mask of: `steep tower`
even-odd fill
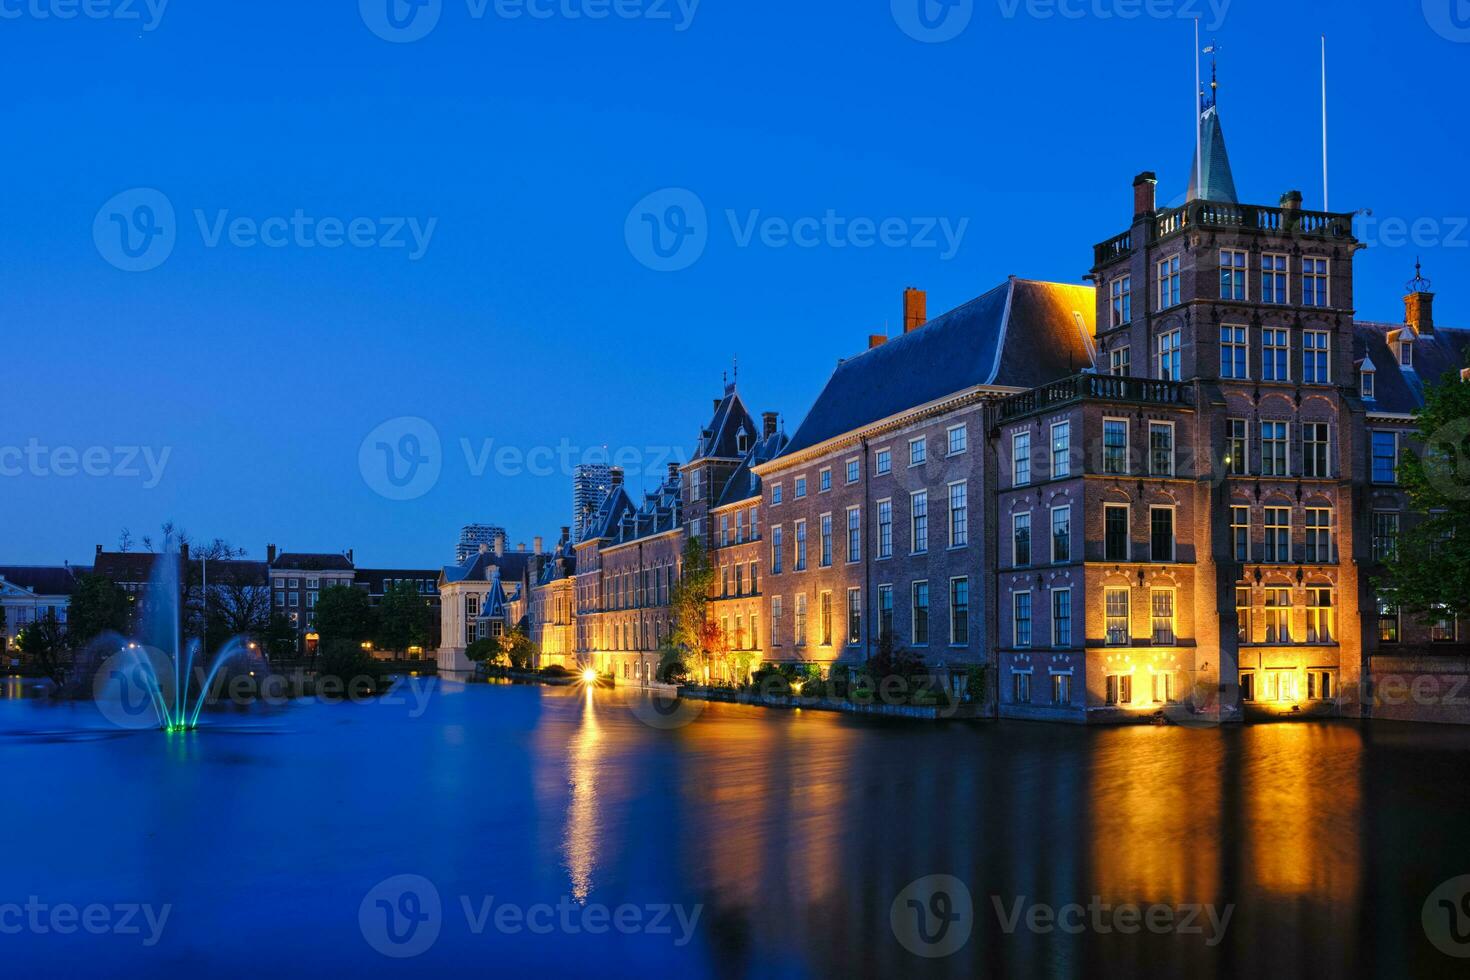
[[[729,481],[761,437],[761,430],[741,400],[735,383],[726,383],[723,398],[714,401],[712,418],[701,431],[693,458],[681,468],[683,479],[684,518],[691,536],[698,537],[707,548],[714,545],[708,512],[721,500]]]

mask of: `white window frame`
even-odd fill
[[[1034,620],[1035,614],[1033,597],[1030,589],[1012,591],[1012,646],[1018,649],[1031,649],[1034,643]],[[1019,615],[1020,596],[1026,596],[1027,611],[1028,615],[1025,619],[1028,627],[1027,639],[1023,644],[1021,640],[1019,630],[1021,619]]]
[[[919,555],[929,553],[929,496],[927,488],[910,492],[910,555]],[[923,519],[923,541],[919,541],[919,521],[921,515]],[[921,498],[923,502],[923,514],[919,515],[917,507]],[[923,548],[918,547],[922,542]]]
[[[1049,525],[1048,532],[1050,559],[1051,564],[1057,564],[1071,561],[1072,547],[1072,509],[1070,504],[1061,504],[1049,508]],[[1060,511],[1066,511],[1067,531],[1067,555],[1065,559],[1060,559],[1057,554],[1056,541],[1057,523],[1057,516]]]
[[[1110,322],[1112,329],[1124,326],[1132,322],[1131,313],[1131,275],[1124,274],[1114,277],[1109,283],[1109,296]]]
[[[1176,434],[1176,427],[1174,421],[1148,420],[1148,475],[1158,477],[1175,477],[1177,449]],[[1154,466],[1154,450],[1152,438],[1155,428],[1169,430],[1169,452],[1167,472],[1156,472]]]
[[[892,473],[891,451],[891,447],[883,447],[874,450],[874,476],[881,476],[888,475]],[[884,464],[885,458],[888,463],[885,469]]]
[[[1220,284],[1222,288],[1221,300],[1236,302],[1250,302],[1251,298],[1250,283],[1250,253],[1242,249],[1226,248],[1221,248],[1218,253],[1220,269]],[[1226,256],[1232,256],[1232,263],[1228,268],[1232,270],[1232,274],[1238,268],[1241,276],[1241,287],[1244,294],[1243,297],[1227,296],[1223,295],[1225,262]],[[1237,267],[1233,264],[1233,259],[1238,256],[1241,260],[1241,265]],[[1235,286],[1232,281],[1232,291]]]
[[[1159,380],[1182,381],[1182,328],[1177,328],[1158,334],[1156,346],[1156,376]],[[1170,359],[1170,376],[1166,377],[1165,369],[1166,357]],[[1173,341],[1173,346],[1166,347],[1166,341]],[[1173,362],[1177,360],[1178,364],[1176,371]]]
[[[1261,269],[1262,284],[1261,297],[1261,303],[1268,305],[1290,305],[1291,300],[1290,281],[1291,267],[1290,256],[1284,253],[1267,252],[1262,254]],[[1265,285],[1265,279],[1267,275],[1280,276],[1282,287],[1280,294],[1280,298],[1268,300]],[[1267,269],[1267,260],[1277,260],[1281,260],[1283,264],[1282,270]]]
[[[1292,379],[1291,353],[1292,333],[1290,327],[1278,326],[1271,326],[1261,328],[1261,343],[1262,367],[1259,380],[1280,383],[1289,383]],[[1276,351],[1284,352],[1284,377],[1268,377],[1267,360]],[[1268,338],[1279,334],[1283,340],[1278,344],[1268,343]]]
[[[1020,429],[1012,432],[1012,486],[1016,487],[1027,486],[1031,484],[1031,434],[1029,429]],[[1025,480],[1019,478],[1019,471],[1022,460],[1020,449],[1021,440],[1025,440]]]
[[[1104,475],[1115,476],[1125,476],[1131,474],[1131,420],[1125,417],[1105,416],[1102,420],[1103,438],[1101,446],[1103,454],[1102,471]],[[1109,422],[1122,423],[1125,436],[1123,459],[1123,468],[1121,472],[1112,472],[1107,469],[1107,448],[1106,439],[1107,427]]]
[[[960,424],[949,426],[946,430],[946,457],[962,455],[968,452],[968,434],[966,424]],[[960,435],[960,449],[954,449],[954,436],[957,431]]]
[[[1066,478],[1070,476],[1071,449],[1070,430],[1070,420],[1062,420],[1050,424],[1050,459],[1051,475],[1053,479]],[[1065,445],[1061,450],[1060,460],[1064,461],[1062,466],[1058,467],[1059,452],[1058,445],[1058,429],[1065,437]]]
[[[1114,376],[1127,376],[1131,370],[1131,360],[1130,345],[1126,344],[1113,348],[1109,353],[1109,375]]]
[[[1150,504],[1149,509],[1148,539],[1149,543],[1149,562],[1170,563],[1178,561],[1178,539],[1177,506],[1172,504]],[[1169,511],[1171,516],[1170,555],[1167,559],[1159,559],[1154,557],[1153,538],[1153,531],[1154,527],[1153,516],[1156,511]]]
[[[1250,337],[1249,325],[1229,323],[1223,323],[1219,326],[1222,331],[1221,342],[1221,369],[1220,378],[1228,380],[1250,380],[1251,374],[1249,369]],[[1243,365],[1243,374],[1226,374],[1225,367],[1227,363],[1234,365],[1236,359],[1228,356],[1227,352],[1240,349],[1241,355],[1239,360]],[[1230,343],[1226,342],[1223,331],[1239,331],[1239,342],[1235,340],[1236,335],[1232,333]]]
[[[1050,589],[1050,601],[1049,612],[1051,639],[1050,647],[1055,648],[1066,648],[1072,646],[1072,631],[1075,627],[1075,607],[1072,603],[1072,589],[1069,585],[1064,587]],[[1060,624],[1060,618],[1057,614],[1059,597],[1066,596],[1068,636],[1061,635]]]
[[[860,481],[861,477],[861,459],[858,457],[853,457],[846,460],[844,464],[846,485],[854,485]]]
[[[1181,257],[1178,253],[1160,260],[1156,263],[1158,290],[1158,310],[1169,309],[1182,303],[1182,264]],[[1168,285],[1172,282],[1176,288],[1171,290]],[[1176,292],[1179,299],[1173,298]]]
[[[1034,523],[1031,510],[1012,512],[1012,532],[1010,537],[1012,556],[1012,568],[1030,568],[1034,563],[1035,554]],[[1023,518],[1028,521],[1028,561],[1023,564],[1018,561],[1017,550],[1017,533],[1019,520]]]
[[[909,468],[923,467],[928,461],[927,444],[927,436],[919,436],[908,439],[908,443],[910,459]],[[921,458],[916,461],[915,456],[916,448]]]
[[[1332,353],[1331,332],[1326,330],[1302,330],[1303,384],[1309,384],[1330,385],[1332,377]],[[1320,353],[1324,364],[1325,377],[1310,379],[1308,369],[1310,362],[1309,358],[1313,358]],[[1321,348],[1308,347],[1308,338],[1318,337],[1322,338],[1325,346]]]
[[[969,531],[970,525],[969,516],[969,509],[968,480],[959,480],[947,484],[946,503],[947,501],[949,548],[960,548],[967,547],[970,539]],[[956,512],[954,494],[955,488],[963,488],[964,504],[963,511],[965,520],[962,534],[957,534],[956,521]]]

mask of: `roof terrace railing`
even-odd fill
[[[998,418],[1003,422],[1039,411],[1049,410],[1080,401],[1100,401],[1163,405],[1189,404],[1188,393],[1191,387],[1184,383],[1143,378],[1085,373],[1059,380],[1047,385],[1009,397],[998,404]]]
[[[1320,239],[1347,240],[1353,237],[1352,214],[1301,210],[1296,208],[1241,205],[1209,201],[1195,201],[1180,207],[1158,212],[1146,225],[1150,244],[1194,228],[1252,231],[1274,236]],[[1105,265],[1132,251],[1135,241],[1131,230],[1095,246],[1095,265]]]

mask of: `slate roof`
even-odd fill
[[[72,595],[80,575],[88,573],[89,569],[66,566],[0,566],[0,578],[12,585],[41,596]]]
[[[301,571],[349,571],[354,569],[353,561],[343,554],[321,553],[283,553],[278,556],[271,567],[275,569]]]
[[[155,559],[159,556],[150,552],[114,552],[98,551],[94,557],[93,571],[116,583],[145,583],[150,580]]]
[[[634,506],[623,484],[617,484],[610,491],[586,524],[582,541],[587,542],[616,536],[618,527],[624,514],[634,510]]]
[[[760,430],[738,394],[735,384],[727,382],[723,397],[716,407],[709,425],[703,429],[693,459],[712,458],[741,459],[760,434]],[[740,445],[739,436],[743,430],[747,440],[744,451]]]
[[[682,478],[677,471],[670,474],[666,480],[654,490],[645,493],[641,504],[635,509],[624,510],[613,529],[613,544],[619,544],[674,530],[681,526],[682,516]]]
[[[550,560],[544,563],[538,585],[545,585],[562,578],[576,576],[576,555],[575,542],[568,536],[561,541],[551,554]]]
[[[1042,282],[1011,277],[1006,283],[908,333],[841,362],[782,454],[798,452],[885,418],[976,387],[1030,389],[1093,366],[1092,334],[1095,317],[1095,294],[1092,287]]]
[[[532,560],[536,556],[531,552],[506,552],[498,557],[492,549],[483,553],[476,553],[463,565],[449,565],[441,569],[445,582],[478,581],[493,581],[497,569],[501,578],[508,581],[526,581]]]
[[[722,507],[762,496],[762,481],[752,468],[778,457],[790,440],[784,432],[778,432],[759,441],[750,451],[727,483],[716,508]]]
[[[1412,369],[1401,366],[1389,342],[1390,334],[1399,331],[1413,333],[1407,325],[1358,320],[1354,325],[1354,360],[1360,371],[1365,359],[1371,361],[1375,378],[1375,398],[1363,400],[1368,412],[1407,414],[1422,408],[1424,403],[1424,385],[1438,383],[1447,377],[1457,380],[1461,369],[1467,366],[1466,355],[1470,347],[1470,330],[1437,326],[1432,334],[1420,334],[1413,338]]]
[[[1200,130],[1200,147],[1196,152],[1190,172],[1191,185],[1188,192],[1187,200],[1203,199],[1209,201],[1235,204],[1239,203],[1217,106],[1210,105],[1202,110],[1199,122]],[[1200,172],[1200,150],[1203,154],[1202,188],[1195,187],[1195,175]]]

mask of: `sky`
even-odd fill
[[[288,551],[354,551],[359,566],[433,568],[450,561],[461,524],[503,524],[515,546],[570,524],[570,466],[612,456],[642,488],[690,449],[737,358],[740,391],[752,411],[779,410],[793,432],[838,359],[864,349],[868,333],[899,329],[903,287],[926,288],[932,316],[981,294],[1011,275],[1079,283],[1097,243],[1127,229],[1135,173],[1157,171],[1161,204],[1183,200],[1193,146],[1193,20],[1220,44],[1220,110],[1241,198],[1270,205],[1293,187],[1322,207],[1319,35],[1328,34],[1332,209],[1363,210],[1356,290],[1360,319],[1398,319],[1416,255],[1436,285],[1438,322],[1470,325],[1470,202],[1463,80],[1470,65],[1470,3],[1147,0],[846,0],[390,0],[84,0],[0,0],[0,81],[7,95],[0,138],[0,564],[89,563],[94,549],[173,521],[198,538],[222,537],[260,558],[270,542]]]

